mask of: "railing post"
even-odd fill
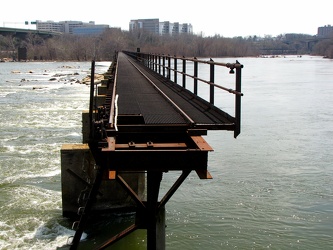
[[[177,59],[175,55],[174,60],[174,83],[177,83]]]
[[[154,55],[154,63],[155,61],[154,66],[154,71],[157,72],[157,61],[158,63],[157,59],[157,55]]]
[[[169,54],[168,56],[168,66],[167,73],[168,71],[167,76],[167,77],[170,81],[171,77],[171,59]]]
[[[216,66],[212,63],[210,65],[210,82],[213,83],[214,83],[215,74],[215,70],[214,66]],[[214,104],[214,85],[210,84],[210,103],[213,104]],[[210,60],[212,62],[214,62],[211,58]]]
[[[165,55],[163,55],[163,77],[165,77]]]
[[[194,62],[194,94],[197,95],[197,88],[198,86],[197,87],[198,79],[197,81],[198,73],[198,62],[195,60],[198,58],[194,57],[195,61]]]
[[[236,95],[235,98],[235,111],[236,127],[234,131],[234,138],[235,138],[240,134],[241,122],[241,95]],[[241,68],[236,68],[236,88],[235,86],[237,92],[241,93]]]
[[[158,73],[161,74],[161,57],[159,54],[158,59],[158,63],[159,69]]]
[[[150,70],[152,67],[152,56],[149,52],[148,57],[148,63]]]
[[[89,130],[90,128],[89,140],[91,140],[92,139],[94,134],[93,121],[95,119],[93,116],[95,107],[94,106],[94,94],[95,88],[94,90],[95,85],[94,83],[95,65],[95,61],[93,60],[91,64],[91,75],[90,92],[90,96],[89,113]]]
[[[185,77],[186,69],[186,60],[184,56],[182,60],[183,60],[183,68],[182,73],[183,71],[182,78],[182,84],[183,88],[186,88],[186,75]]]
[[[147,229],[147,250],[165,250],[165,208],[162,208],[162,212],[157,210],[158,204],[158,199],[159,191],[163,173],[155,171],[147,171],[147,215],[146,219]]]

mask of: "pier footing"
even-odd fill
[[[95,177],[95,162],[90,152],[88,144],[63,144],[61,150],[61,172],[62,194],[63,216],[71,218],[76,218],[79,207],[82,207],[85,203]],[[96,198],[97,200],[92,209],[96,211],[111,210],[115,210],[134,207],[135,203],[131,199],[127,192],[125,192],[118,182],[114,180],[109,180],[108,176],[105,176],[102,181],[98,194]],[[123,177],[131,188],[137,192],[140,197],[143,196],[145,185],[145,173],[132,173],[122,172]]]

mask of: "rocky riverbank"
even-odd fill
[[[69,83],[73,83],[84,84],[89,85],[91,82],[91,75],[89,74],[82,78],[81,78],[79,73],[75,72],[71,73],[58,73],[51,75],[51,77],[47,80],[51,81]],[[11,73],[14,74],[26,74],[33,75],[35,71],[30,70],[27,72],[22,72],[18,70],[12,70]],[[94,80],[96,81],[100,81],[104,79],[104,76],[101,74],[95,74],[94,76]],[[40,80],[36,79],[29,79],[23,78],[19,81],[22,82],[28,82],[32,81],[36,82]],[[42,74],[45,76],[50,74],[46,72]]]

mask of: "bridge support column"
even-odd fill
[[[106,95],[107,93],[107,86],[103,84],[100,86],[98,86],[98,95]]]
[[[101,106],[105,103],[106,97],[106,95],[99,95],[95,96],[95,103],[97,107]]]
[[[147,250],[165,250],[165,206],[159,209],[158,206],[159,205],[158,200],[159,191],[160,187],[160,183],[162,179],[162,172],[147,171],[147,176],[147,219]]]
[[[63,216],[68,217],[75,217],[77,210],[79,205],[77,203],[78,197],[81,191],[85,189],[90,184],[86,181],[88,176],[84,173],[83,173],[82,169],[87,170],[93,165],[93,159],[90,153],[88,144],[66,144],[62,145],[61,152],[61,173],[62,195],[62,208]]]

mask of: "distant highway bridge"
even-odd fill
[[[260,50],[261,54],[266,55],[286,55],[304,53],[305,50],[309,53],[313,52],[312,51],[314,46],[319,42],[327,39],[331,39],[328,37],[322,37],[314,36],[314,37],[306,39],[302,39],[285,41],[283,43],[287,46],[281,46],[281,48],[277,48],[274,44],[271,47],[263,48],[258,49]]]
[[[29,34],[35,34],[45,38],[46,37],[51,37],[53,36],[63,34],[59,32],[42,31],[38,30],[26,29],[14,28],[0,27],[0,35],[5,35],[3,36],[12,35],[22,38]]]

